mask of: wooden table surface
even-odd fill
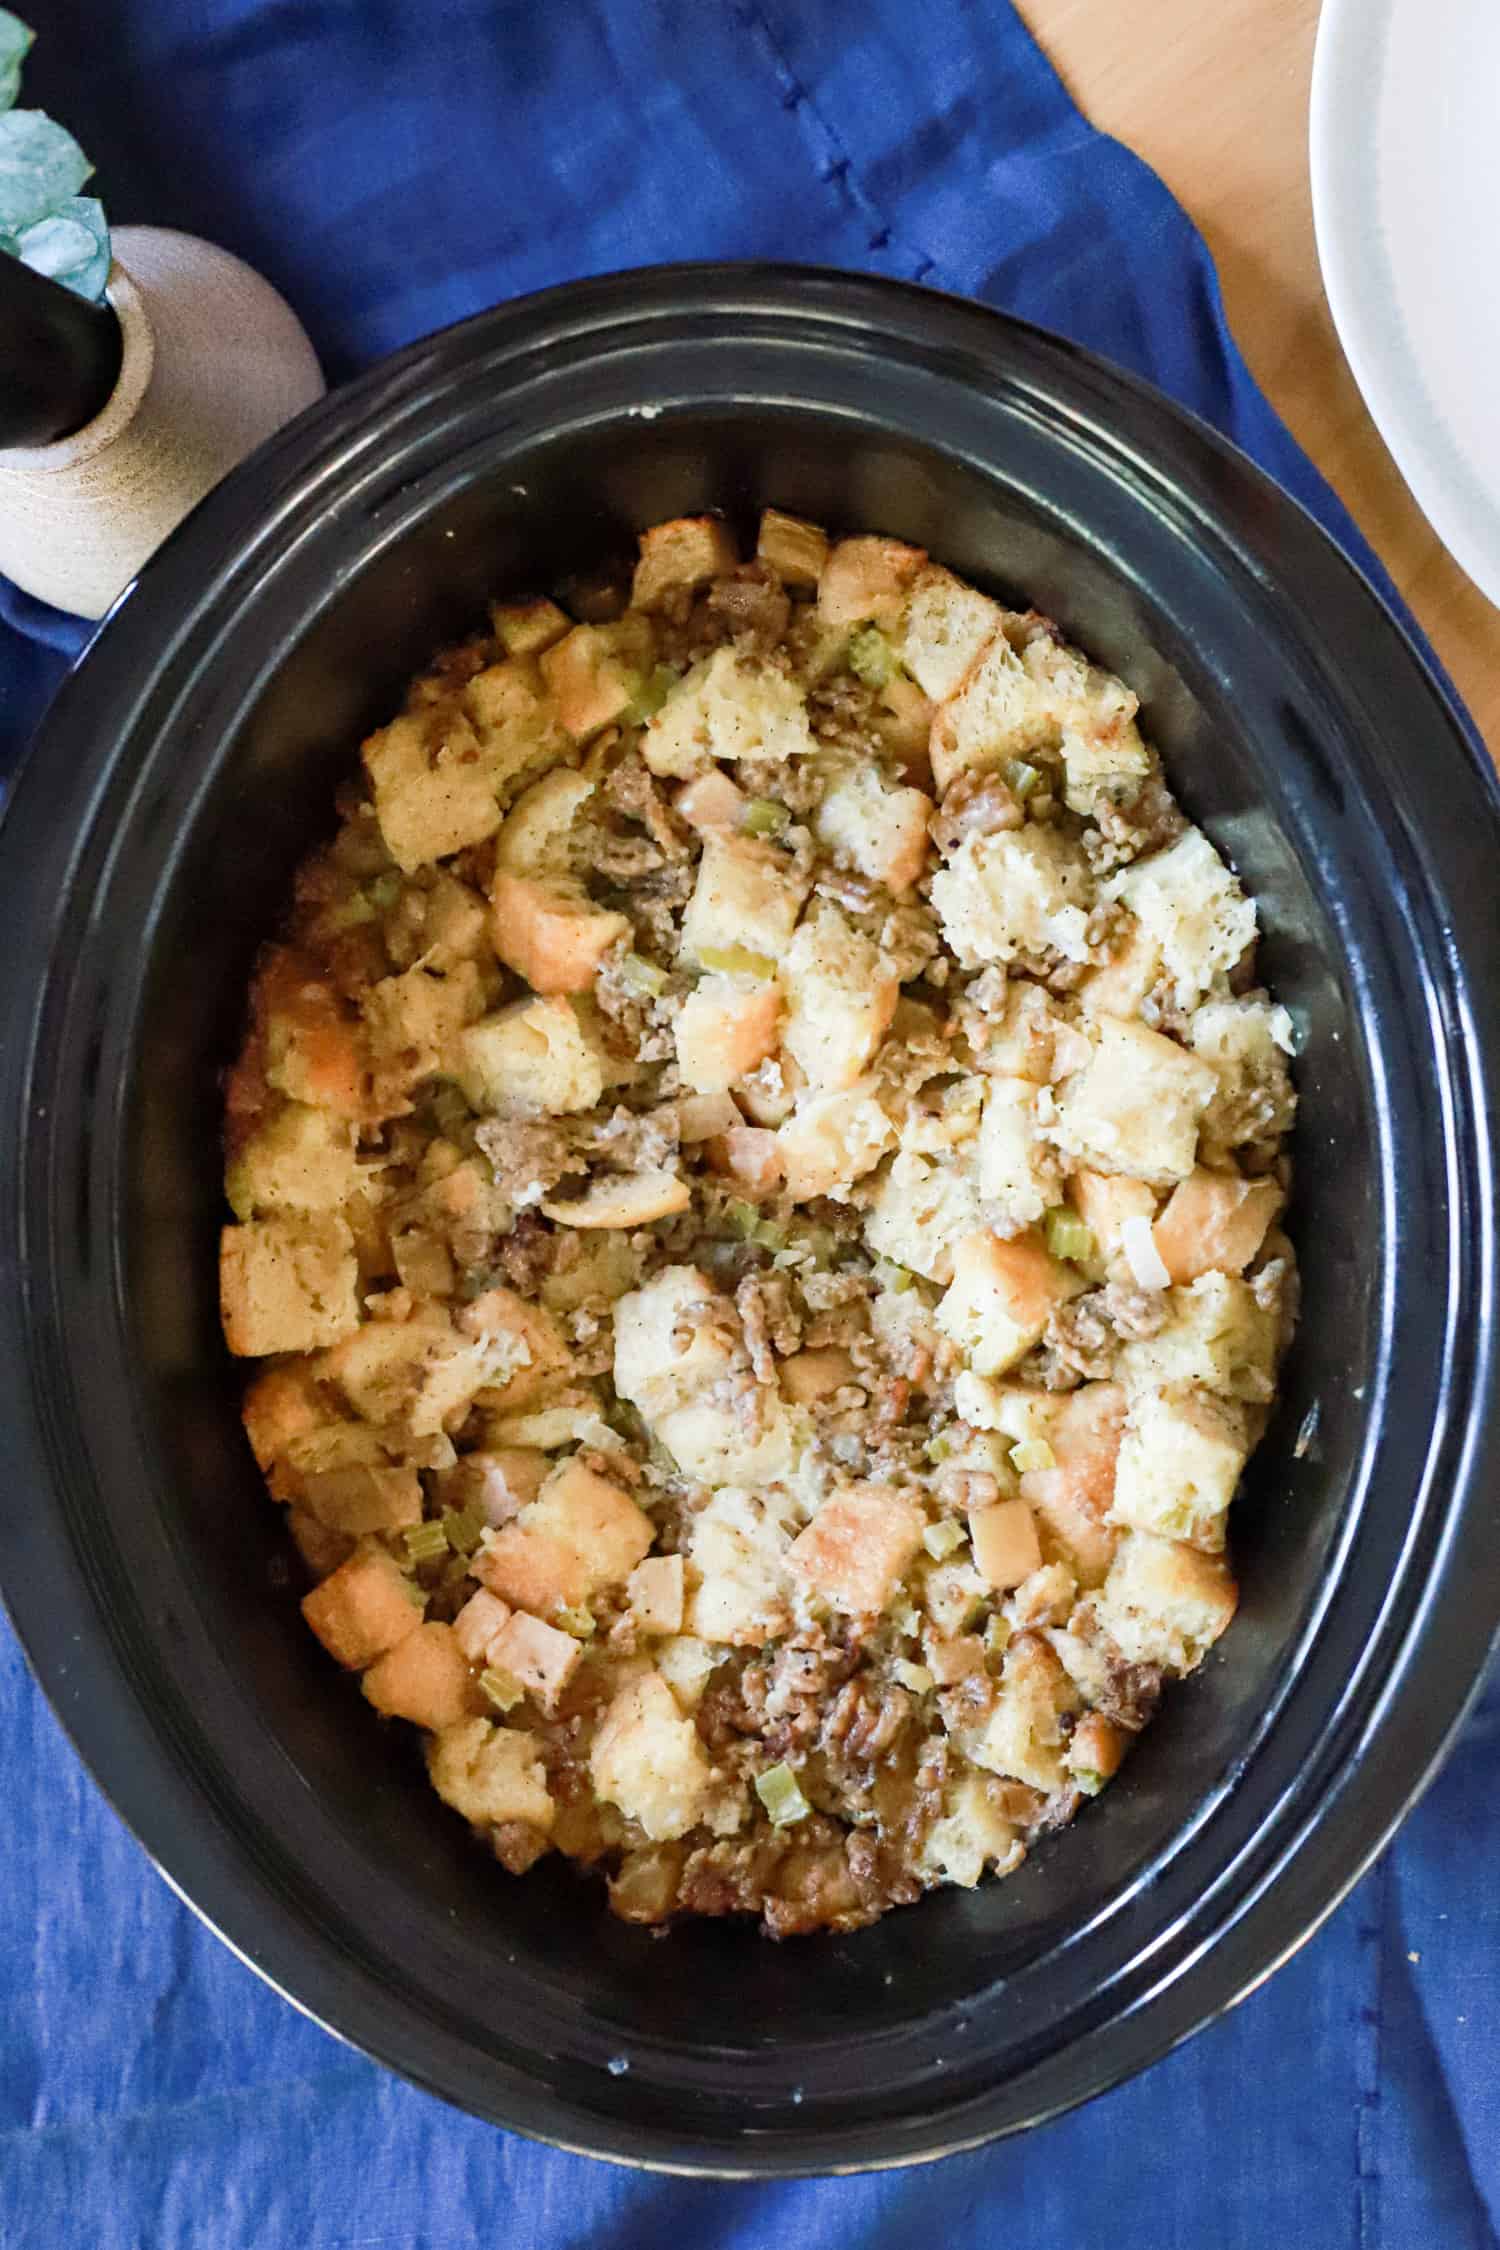
[[[1216,259],[1231,326],[1254,374],[1297,438],[1338,491],[1424,626],[1494,753],[1500,760],[1500,613],[1452,561],[1418,511],[1363,404],[1337,339],[1321,283],[1311,212],[1307,140],[1308,94],[1319,0],[1019,0],[1021,11],[1088,116],[1150,163],[1198,225]]]

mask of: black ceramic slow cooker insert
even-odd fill
[[[216,490],[152,562],[55,701],[0,832],[7,947],[0,977],[0,1581],[33,1663],[85,1759],[167,1875],[247,1961],[325,2023],[426,2086],[496,2121],[598,2154],[692,2169],[771,2173],[897,2163],[957,2148],[1048,2115],[1137,2069],[1255,1984],[1335,1905],[1423,1786],[1471,1697],[1500,1615],[1492,1150],[1500,1060],[1500,791],[1438,686],[1377,598],[1313,523],[1235,451],[1145,387],[1057,340],[984,310],[873,279],[757,267],[672,269],[587,282],[494,311],[405,352],[305,414]],[[219,1072],[238,1042],[248,971],[359,743],[437,646],[482,622],[485,600],[607,557],[660,517],[718,507],[747,527],[762,504],[914,541],[1002,596],[1036,604],[1137,690],[1177,792],[1257,896],[1266,976],[1301,1031],[1294,1230],[1306,1297],[1280,1405],[1233,1516],[1241,1614],[1202,1671],[1171,1693],[1118,1784],[1005,1882],[938,1894],[862,1933],[774,1945],[735,1923],[632,1929],[556,1862],[508,1879],[429,1790],[407,1730],[382,1726],[306,1635],[285,1535],[244,1444],[216,1310]]]

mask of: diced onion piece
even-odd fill
[[[987,1654],[1002,1655],[1012,1638],[1012,1629],[1008,1620],[997,1612],[991,1615],[985,1626],[983,1637]]]
[[[777,963],[770,957],[737,944],[726,947],[702,947],[696,956],[704,968],[712,972],[745,974],[765,980],[774,977]]]
[[[1120,1229],[1121,1249],[1137,1286],[1147,1291],[1164,1290],[1170,1286],[1171,1276],[1155,1244],[1151,1220],[1142,1213],[1123,1219]]]
[[[755,1778],[755,1790],[773,1825],[779,1827],[792,1825],[807,1816],[812,1808],[801,1790],[795,1775],[788,1765],[780,1762]]]
[[[1004,768],[1004,778],[1012,794],[1020,801],[1024,802],[1036,787],[1041,777],[1037,767],[1023,760],[1011,760]]]
[[[952,1554],[968,1537],[966,1528],[955,1519],[949,1518],[925,1527],[922,1536],[924,1546],[928,1554],[938,1561]]]
[[[743,816],[742,825],[749,833],[757,835],[777,835],[789,824],[790,816],[788,808],[769,798],[757,798],[750,801]]]
[[[523,1698],[525,1692],[512,1673],[502,1668],[490,1667],[480,1672],[479,1685],[490,1702],[501,1712],[510,1712]]]
[[[621,980],[627,989],[639,995],[655,997],[665,989],[668,979],[666,971],[635,952],[626,952],[621,965]]]
[[[895,1661],[892,1667],[893,1674],[899,1684],[916,1694],[924,1694],[935,1686],[935,1675],[925,1666],[902,1658]]]
[[[594,1636],[596,1629],[596,1621],[591,1611],[583,1607],[559,1605],[553,1613],[554,1622],[561,1629],[575,1638],[586,1640]]]
[[[1014,1468],[1020,1473],[1052,1470],[1056,1465],[1056,1460],[1052,1447],[1045,1439],[1032,1439],[1018,1442],[1010,1447],[1009,1457]]]

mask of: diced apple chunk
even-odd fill
[[[1042,1558],[1033,1512],[1023,1499],[1011,1499],[973,1510],[968,1519],[975,1566],[985,1583],[998,1592],[1010,1592],[1040,1566]]]
[[[682,1631],[685,1597],[685,1568],[682,1554],[649,1556],[635,1567],[627,1583],[627,1594],[631,1615],[638,1630],[652,1635],[676,1635]]]
[[[1021,1495],[1048,1531],[1051,1541],[1086,1588],[1100,1584],[1107,1573],[1119,1536],[1108,1519],[1113,1502],[1126,1408],[1125,1394],[1117,1384],[1090,1381],[1061,1399],[1047,1399],[1047,1412],[1034,1428],[1017,1426],[1017,1438],[1043,1437],[1053,1455],[1052,1467],[1026,1470],[1020,1477]]]
[[[1210,1270],[1239,1275],[1257,1254],[1285,1198],[1275,1180],[1243,1178],[1238,1172],[1220,1172],[1197,1168],[1175,1188],[1153,1230],[1154,1243],[1173,1283],[1188,1283]]]
[[[721,519],[708,515],[675,519],[654,525],[641,534],[639,557],[633,576],[632,606],[648,610],[659,608],[667,595],[677,589],[692,591],[735,568],[738,558],[733,537]]]
[[[299,1480],[299,1499],[302,1506],[328,1528],[356,1536],[415,1525],[423,1519],[423,1497],[415,1469],[355,1464],[307,1475]]]
[[[511,1614],[492,1642],[489,1662],[508,1673],[549,1713],[581,1662],[582,1649],[575,1637],[519,1609]]]
[[[403,1718],[437,1733],[483,1711],[483,1702],[470,1665],[451,1626],[438,1622],[425,1622],[375,1662],[364,1674],[362,1685],[364,1696],[384,1715]]]
[[[735,829],[741,824],[748,802],[743,792],[721,770],[714,768],[687,782],[674,794],[673,807],[678,816],[699,832],[705,834],[716,829]]]
[[[817,1594],[840,1611],[855,1615],[879,1615],[889,1604],[921,1545],[925,1519],[914,1503],[899,1492],[871,1483],[833,1494],[790,1548],[788,1567],[807,1591]]]
[[[761,515],[756,551],[758,560],[787,585],[806,591],[816,587],[830,552],[827,534],[819,526],[769,507]]]
[[[543,653],[538,661],[562,723],[575,741],[584,741],[626,715],[639,691],[641,678],[639,664],[632,661],[633,652],[621,648],[619,637],[609,628],[582,623]]]
[[[492,1653],[499,1633],[513,1614],[509,1606],[487,1589],[480,1587],[467,1601],[454,1618],[453,1630],[464,1655],[471,1664],[483,1668],[493,1661]]]
[[[312,1351],[335,1342],[358,1325],[357,1269],[349,1226],[340,1215],[282,1214],[224,1229],[221,1236],[220,1285],[224,1333],[230,1351],[240,1357],[261,1357],[283,1352]]]
[[[705,977],[687,997],[676,1019],[675,1036],[679,1069],[684,1083],[698,1093],[723,1093],[754,1069],[776,1049],[783,997],[774,980],[718,972]]]
[[[618,912],[597,907],[588,898],[581,884],[558,876],[544,881],[515,875],[498,867],[492,887],[491,935],[497,956],[542,994],[575,994],[590,989],[604,955],[630,931],[627,918]]]
[[[304,1618],[323,1645],[345,1668],[363,1669],[417,1629],[422,1617],[410,1594],[408,1583],[392,1556],[376,1546],[362,1547],[304,1598],[301,1605]]]
[[[938,1307],[936,1317],[939,1328],[964,1354],[975,1373],[995,1376],[1017,1363],[1041,1337],[1054,1308],[1082,1289],[1082,1279],[1050,1256],[1040,1241],[1029,1235],[1008,1241],[980,1232],[959,1243],[954,1258],[954,1277]]]

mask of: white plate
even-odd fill
[[[1311,174],[1318,249],[1333,318],[1365,401],[1417,502],[1450,553],[1492,600],[1500,604],[1500,0],[1324,0],[1316,45],[1311,104]]]

